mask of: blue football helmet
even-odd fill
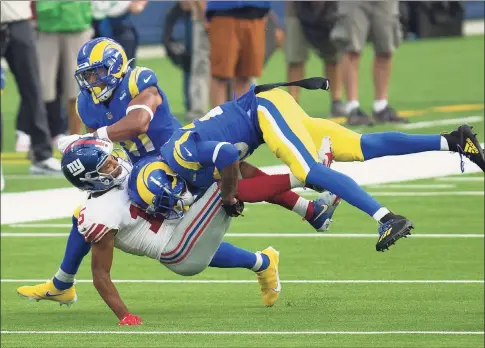
[[[82,92],[89,92],[98,100],[102,102],[108,100],[116,88],[121,82],[128,69],[130,63],[122,46],[114,40],[104,37],[98,37],[87,42],[79,49],[77,60],[77,67],[75,73],[75,77],[80,87]]]
[[[161,216],[166,219],[175,219],[183,217],[185,210],[192,201],[192,195],[187,190],[186,182],[176,174],[167,164],[163,162],[161,156],[149,156],[138,161],[134,166],[130,175],[128,183],[128,191],[131,201],[150,214],[156,216]]]
[[[131,164],[113,151],[113,143],[106,139],[102,139],[95,137],[83,137],[72,143],[65,149],[61,161],[62,171],[69,182],[74,186],[82,190],[92,192],[100,192],[105,191],[122,184],[127,177],[131,168]],[[110,156],[111,155],[118,161],[118,166],[108,173],[99,172]]]

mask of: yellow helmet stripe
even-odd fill
[[[153,193],[149,191],[148,186],[148,182],[149,176],[154,170],[159,169],[163,170],[169,175],[176,177],[175,173],[167,164],[157,161],[159,162],[154,162],[147,165],[143,167],[139,174],[137,178],[137,188],[139,196],[143,199],[143,201],[149,205],[153,203],[152,202],[154,197]],[[175,177],[174,179],[172,183],[172,188],[175,187],[176,182],[177,182]]]
[[[101,62],[103,58],[103,55],[105,50],[108,45],[112,44],[111,42],[107,40],[103,40],[96,44],[92,49],[91,53],[89,57],[89,64],[91,65],[95,63],[96,62]]]

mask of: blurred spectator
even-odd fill
[[[184,73],[184,81],[186,88],[188,103],[189,107],[185,117],[186,121],[190,122],[203,116],[209,108],[210,61],[209,60],[210,55],[209,40],[206,30],[205,23],[205,3],[196,1],[183,1],[181,4],[183,8],[190,10],[190,16],[186,22],[185,46],[189,47],[190,61],[190,67],[188,73]]]
[[[42,68],[40,72],[43,96],[46,103],[53,103],[56,99],[56,85],[60,61],[62,61],[61,81],[63,98],[67,107],[69,130],[70,134],[82,134],[82,123],[76,111],[76,97],[79,92],[79,88],[73,74],[77,65],[77,53],[80,47],[93,36],[91,27],[92,17],[91,3],[79,1],[37,1],[36,6],[37,14],[38,46],[39,58],[42,63]]]
[[[373,75],[375,94],[375,100],[373,106],[373,115],[376,122],[404,122],[408,120],[398,116],[395,110],[388,105],[388,91],[391,69],[391,60],[393,52],[399,45],[401,38],[401,31],[399,19],[398,1],[394,0],[384,1],[346,1],[338,2],[338,20],[331,34],[332,39],[340,50],[344,53],[342,68],[345,73],[344,82],[347,92],[348,102],[347,106],[348,120],[348,125],[373,125],[372,120],[361,110],[358,95],[358,80],[360,55],[370,32],[374,48],[375,54],[373,70]]]
[[[3,116],[0,112],[0,153],[2,153],[3,147]],[[0,94],[4,93],[3,92],[4,87],[5,83],[5,76],[3,67],[0,66]],[[0,191],[3,191],[5,187],[5,182],[3,174],[3,167],[0,160],[0,176],[1,174],[0,183]]]
[[[125,50],[128,59],[132,59],[136,57],[136,52],[138,45],[138,35],[132,21],[132,15],[138,15],[143,11],[148,3],[148,1],[92,1],[93,8],[95,37],[108,37],[113,39],[120,43]]]
[[[339,64],[339,55],[335,46],[330,40],[330,33],[336,21],[337,2],[325,1],[288,1],[286,5],[285,21],[286,27],[285,54],[288,66],[288,81],[292,81],[299,80],[304,78],[304,66],[308,58],[308,54],[309,48],[314,48],[317,54],[322,58],[324,63],[323,76],[325,76],[330,80],[331,86],[330,90],[332,101],[330,112],[330,116],[341,116],[345,115],[345,106],[341,100],[341,80]],[[288,88],[289,93],[298,101],[300,91],[299,87],[293,86]]]
[[[16,80],[21,99],[17,122],[17,128],[30,136],[32,144],[33,162],[30,171],[35,174],[48,174],[61,172],[60,162],[52,156],[51,136],[49,131],[47,117],[42,97],[39,74],[39,66],[37,57],[35,37],[33,28],[30,19],[32,15],[29,1],[1,1],[1,40],[2,54],[6,59],[11,70]]]
[[[53,148],[57,148],[57,143],[61,137],[65,135],[67,131],[67,126],[66,122],[68,118],[66,106],[62,102],[63,93],[62,84],[62,58],[58,65],[58,71],[56,77],[56,97],[54,101],[46,102],[45,105],[47,113],[49,128],[52,139]],[[36,1],[31,1],[32,19],[34,26],[37,30],[37,22]],[[30,136],[28,142],[30,147]]]
[[[248,90],[250,78],[260,76],[263,68],[265,51],[265,18],[270,8],[270,1],[207,1],[206,14],[208,22],[208,30],[210,46],[211,83],[210,88],[210,96],[212,107],[226,102],[228,80],[233,79],[233,89],[238,97]]]

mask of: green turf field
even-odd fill
[[[269,204],[248,204],[244,217],[234,219],[226,241],[254,251],[263,249],[270,245],[280,251],[280,275],[283,287],[279,301],[271,308],[264,308],[261,303],[258,285],[251,271],[210,269],[195,277],[185,278],[171,273],[155,261],[116,252],[112,276],[130,310],[143,317],[144,325],[134,328],[119,328],[115,317],[103,302],[90,282],[90,257],[86,258],[77,277],[78,302],[69,308],[49,302],[30,302],[17,296],[15,289],[19,286],[43,282],[54,275],[62,258],[70,222],[70,218],[5,225],[1,225],[1,347],[266,347],[484,347],[484,174],[476,173],[365,186],[369,191],[385,205],[412,219],[416,228],[412,237],[400,241],[386,253],[375,252],[376,225],[370,218],[344,202],[338,209],[330,233],[317,234],[295,214]],[[420,133],[433,133],[454,128],[470,117],[484,142],[484,36],[458,39],[446,39],[404,43],[395,56],[390,100],[392,105],[410,116],[417,128],[407,129],[397,126],[382,126],[357,130],[363,132],[393,130]],[[14,152],[14,119],[19,98],[10,74],[7,88],[1,98],[5,123],[3,167],[7,182],[6,193],[64,187],[69,187],[65,178],[28,177],[28,161]],[[181,75],[167,60],[140,60],[139,64],[155,69],[177,115],[183,115]],[[323,92],[303,92],[301,103],[310,115],[326,117],[329,97]],[[362,105],[369,111],[373,95],[370,71],[372,52],[367,50],[362,61],[361,86]],[[277,53],[269,63],[261,81],[285,80],[284,56]],[[264,147],[252,156],[251,162],[260,167],[280,164]],[[307,70],[308,76],[321,74],[320,62],[313,56]],[[304,192],[306,198],[316,197],[310,192]]]

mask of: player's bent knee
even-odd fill
[[[174,265],[166,264],[164,264],[165,266],[175,273],[182,276],[193,276],[198,274],[202,272],[208,267],[208,262],[207,264],[203,263],[185,262],[182,262],[182,263]]]

